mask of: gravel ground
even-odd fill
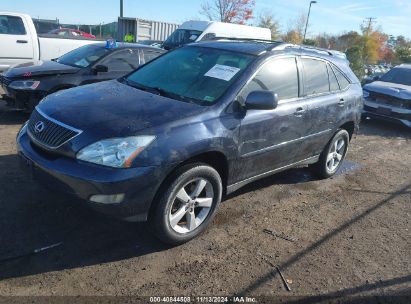
[[[306,168],[294,169],[254,183],[224,199],[212,226],[200,237],[182,246],[171,248],[160,244],[149,232],[145,225],[125,223],[103,217],[74,202],[45,192],[20,171],[14,143],[17,130],[27,117],[20,113],[6,111],[0,100],[0,204],[3,208],[0,214],[0,259],[26,254],[34,249],[63,241],[61,246],[42,253],[0,262],[0,296],[81,295],[136,295],[140,296],[205,295],[301,296],[325,295],[330,297],[374,295],[411,295],[411,130],[377,121],[366,121],[352,143],[345,168],[338,176],[328,180],[316,180]],[[274,265],[279,266],[291,289],[287,291]],[[263,233],[268,228],[284,238]]]

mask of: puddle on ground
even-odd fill
[[[360,164],[353,162],[345,160],[341,166],[336,174],[336,175],[340,175],[348,173],[348,172],[356,170],[360,168],[361,167]]]

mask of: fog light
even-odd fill
[[[118,204],[122,202],[124,200],[125,194],[123,193],[124,194],[105,195],[94,195],[90,197],[90,201],[95,203],[108,204]]]

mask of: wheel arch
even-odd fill
[[[201,163],[207,164],[213,168],[218,172],[220,176],[222,181],[223,191],[223,195],[226,193],[229,170],[228,160],[225,154],[219,151],[208,151],[201,153],[197,154],[181,162],[170,170],[158,188],[157,192],[154,197],[149,209],[148,218],[149,218],[153,215],[155,208],[157,204],[159,193],[161,193],[170,181],[170,179],[175,172],[180,168],[188,164]]]
[[[340,126],[339,129],[343,129],[346,130],[349,134],[349,136],[350,140],[351,140],[354,134],[355,130],[355,125],[354,121],[351,121],[347,122]]]

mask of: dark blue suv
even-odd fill
[[[363,105],[363,96],[360,84],[345,61],[327,51],[275,42],[229,41],[225,40],[192,44],[163,55],[121,79],[75,88],[49,95],[37,107],[18,134],[17,147],[23,163],[28,165],[36,178],[54,190],[73,195],[101,212],[130,221],[149,221],[156,235],[166,243],[179,244],[194,238],[209,225],[224,194],[230,193],[255,180],[295,166],[309,165],[322,177],[330,177],[338,170],[346,154],[351,137],[358,127]]]

